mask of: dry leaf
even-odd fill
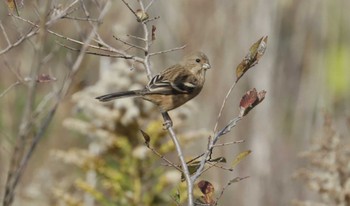
[[[268,36],[265,36],[261,38],[255,43],[251,46],[248,53],[238,66],[237,65],[236,72],[236,81],[238,81],[243,75],[246,72],[252,67],[257,64],[259,60],[263,55],[266,49],[267,45]]]
[[[151,32],[152,36],[152,41],[156,40],[155,39],[155,36],[156,26],[152,25],[152,34]]]
[[[149,15],[147,13],[140,9],[137,9],[135,13],[136,13],[137,19],[138,22],[142,22],[148,19],[149,19]]]
[[[147,133],[142,130],[140,130],[144,138],[145,142],[145,143],[148,147],[150,142],[150,137]]]
[[[266,92],[267,91],[263,90],[258,93],[257,92],[255,88],[253,88],[253,89],[249,91],[241,98],[240,105],[239,105],[241,110],[240,113],[240,117],[242,117],[248,114],[251,109],[253,109],[253,108],[264,100]]]
[[[19,1],[20,0],[15,1],[17,0],[7,0],[7,4],[9,9],[10,9],[11,12],[14,12],[14,10],[19,17],[19,9],[23,4],[23,0]]]
[[[215,191],[214,187],[210,182],[203,180],[202,179],[197,185],[203,194],[205,196],[202,196],[203,199],[205,204],[212,204],[216,202],[213,199],[214,191]]]
[[[47,83],[58,80],[56,78],[51,76],[47,74],[41,74],[38,76],[37,77],[36,81],[39,83]]]
[[[236,156],[236,157],[233,161],[231,167],[233,168],[238,164],[246,157],[251,153],[251,150],[247,150],[247,151],[242,152]]]

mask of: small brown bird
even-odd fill
[[[120,98],[129,97],[140,97],[157,105],[162,113],[163,113],[176,108],[182,105],[199,94],[205,81],[205,76],[206,70],[211,68],[208,58],[203,52],[196,52],[184,58],[179,64],[176,64],[166,69],[159,74],[153,77],[145,88],[140,90],[136,90],[117,92],[104,95],[95,98],[102,102],[105,102]]]

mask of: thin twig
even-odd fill
[[[136,13],[125,0],[122,0],[123,2],[131,12],[135,15],[136,19],[138,19],[138,17]]]
[[[127,36],[138,40],[145,41],[146,41],[144,38],[135,36],[128,34],[127,35]]]
[[[94,22],[98,22],[98,20],[97,19],[93,19],[85,17],[77,17],[67,16],[63,16],[65,17],[61,17],[65,19],[70,19],[80,21],[87,21]]]
[[[219,112],[215,125],[213,131],[213,133],[216,133],[218,125],[220,118],[222,115],[223,110],[226,104],[226,102],[228,99],[228,98],[232,91],[235,87],[237,83],[237,81],[235,81],[231,86],[224,99]]]
[[[22,37],[15,42],[9,45],[4,49],[3,48],[0,52],[0,56],[1,55],[7,52],[13,48],[19,45],[25,40],[37,34],[39,30],[37,29],[35,30],[29,30],[27,33],[27,34],[20,36]]]
[[[143,51],[145,51],[145,48],[139,46],[128,42],[123,40],[120,38],[114,35],[113,36],[114,38],[119,41],[133,48],[135,48],[139,49]]]
[[[165,157],[165,156],[161,154],[153,148],[148,145],[146,146],[155,154],[166,162],[171,166],[178,170],[178,171],[183,172],[183,171],[180,167],[173,163],[169,160],[166,158]]]
[[[78,0],[76,0],[73,2],[65,8],[59,12],[56,16],[51,16],[51,19],[50,20],[46,22],[46,26],[49,26],[56,22],[63,17],[66,16],[75,11],[74,9],[71,11],[67,11],[70,9],[76,4],[80,1]]]
[[[215,162],[214,164],[210,162],[208,162],[206,163],[214,167],[229,171],[230,172],[234,171],[233,170],[233,168],[227,168],[223,166],[217,165],[219,162]]]
[[[149,56],[152,56],[166,53],[175,51],[184,49],[187,45],[182,45],[184,46],[177,47],[170,49],[157,52],[150,53]]]
[[[21,83],[20,81],[15,81],[17,82],[12,83],[9,87],[0,94],[0,98],[1,98],[8,92],[13,88]]]
[[[144,10],[147,11],[148,11],[148,10],[152,5],[154,2],[154,0],[151,0],[149,4],[146,6]]]
[[[187,164],[190,164],[204,155],[206,153],[201,153],[203,154],[199,155],[196,157],[187,162]]]
[[[223,187],[223,188],[220,193],[220,194],[217,198],[215,202],[215,205],[213,206],[217,206],[218,204],[218,202],[224,193],[225,190],[233,183],[235,183],[243,180],[249,178],[249,176],[245,176],[247,177],[244,177],[240,178],[242,177],[237,177],[229,181],[225,187]]]
[[[6,41],[8,45],[11,45],[11,43],[7,34],[5,30],[1,21],[0,22],[0,27],[2,31]]]
[[[131,59],[137,61],[135,57],[133,56],[127,56],[115,54],[107,54],[95,52],[87,51],[86,50],[85,54],[88,54],[100,56],[104,56],[114,58]],[[73,51],[80,52],[81,50],[82,49],[77,49],[66,45],[61,43],[61,42],[56,41],[56,43],[60,45],[61,46]]]
[[[146,21],[142,22],[146,24],[152,21],[156,20],[160,18],[160,16],[155,16],[157,17],[154,17],[150,19],[144,20]]]
[[[238,141],[226,142],[228,143],[217,144],[213,145],[213,149],[215,147],[220,147],[229,145],[241,143],[245,142],[245,140],[236,140]]]

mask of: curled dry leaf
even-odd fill
[[[147,133],[142,130],[140,130],[140,131],[144,138],[145,142],[145,143],[148,147],[150,142],[150,137]]]
[[[7,4],[9,9],[10,9],[11,12],[14,12],[14,10],[19,17],[19,9],[23,4],[23,0],[19,1],[20,0],[15,1],[17,0],[7,0]]]
[[[237,65],[236,72],[236,81],[238,81],[243,75],[246,72],[252,67],[257,64],[259,60],[263,55],[266,49],[267,45],[268,36],[264,36],[261,38],[255,43],[251,46],[248,53],[238,66]]]
[[[156,38],[155,37],[156,26],[152,25],[152,34],[151,32],[152,36],[152,40],[153,42]]]
[[[251,109],[253,109],[253,108],[264,100],[266,92],[267,91],[263,90],[258,93],[254,87],[253,89],[247,92],[246,93],[242,98],[240,102],[240,117],[242,117],[248,114]]]
[[[248,151],[244,151],[238,154],[233,161],[231,167],[233,168],[237,165],[245,158],[251,153],[251,150],[246,150]]]
[[[58,80],[56,78],[51,76],[47,74],[41,74],[38,76],[37,77],[36,81],[39,83],[47,83]]]
[[[148,19],[149,19],[149,15],[144,11],[140,9],[137,9],[135,13],[136,13],[137,19],[138,22],[142,22]]]
[[[214,191],[215,191],[214,187],[210,182],[203,180],[197,184],[197,185],[203,194],[203,199],[204,203],[208,204],[212,204],[216,202],[213,199]]]

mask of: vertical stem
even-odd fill
[[[186,162],[183,155],[181,147],[173,129],[171,126],[168,126],[167,129],[169,133],[171,138],[174,143],[178,156],[179,157],[183,172],[187,185],[188,202],[188,206],[193,206],[193,185],[194,181],[191,180],[190,173],[187,166]]]
[[[215,124],[213,131],[214,135],[216,133],[219,121],[222,115],[223,110],[225,106],[227,100],[232,91],[236,85],[237,83],[237,81],[235,81],[231,86],[228,92],[225,97],[219,112],[216,123]]]
[[[13,177],[22,160],[26,144],[25,145],[25,141],[30,133],[30,129],[32,125],[32,111],[33,111],[36,94],[37,83],[35,80],[41,66],[41,60],[44,48],[44,42],[46,38],[46,28],[45,24],[46,20],[46,14],[49,9],[49,3],[46,1],[46,5],[42,7],[41,16],[40,22],[41,26],[39,30],[37,42],[34,46],[35,53],[34,54],[34,59],[33,63],[31,67],[31,71],[30,76],[31,80],[28,85],[28,92],[26,98],[26,103],[22,117],[21,123],[20,125],[15,147],[11,158],[10,167],[6,181],[6,189],[3,202],[3,206],[8,206],[12,204],[14,195],[14,191],[18,182]]]

